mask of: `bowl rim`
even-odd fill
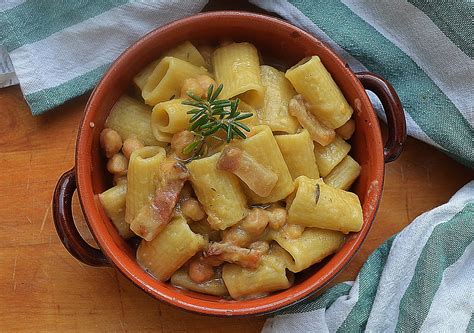
[[[241,317],[245,316],[270,314],[301,302],[317,293],[327,286],[346,266],[356,254],[366,237],[372,225],[380,203],[383,186],[385,165],[383,159],[383,147],[376,114],[364,88],[353,72],[335,52],[323,42],[305,31],[284,20],[267,15],[241,11],[213,11],[194,15],[174,21],[153,30],[138,40],[124,51],[110,66],[91,94],[84,110],[76,140],[75,161],[75,168],[78,196],[83,214],[87,224],[96,242],[112,266],[118,269],[125,277],[151,296],[159,300],[188,311],[203,315],[209,315],[226,317],[231,316]],[[90,140],[85,137],[92,137],[92,128],[88,125],[94,120],[89,118],[91,114],[90,110],[100,101],[104,83],[115,70],[119,63],[126,61],[130,54],[146,40],[155,38],[155,36],[177,28],[184,24],[197,24],[200,20],[213,19],[235,18],[238,17],[279,25],[284,29],[295,31],[316,43],[332,56],[346,76],[351,78],[352,86],[361,97],[361,104],[369,111],[367,116],[374,125],[375,145],[378,151],[375,158],[377,163],[382,168],[374,168],[374,178],[378,182],[368,190],[373,192],[376,199],[367,219],[364,223],[362,229],[356,235],[354,244],[337,263],[329,269],[327,273],[314,283],[285,298],[277,297],[276,300],[259,305],[247,307],[236,307],[237,304],[248,301],[236,301],[231,303],[219,302],[203,302],[207,305],[196,304],[203,301],[197,299],[185,300],[191,296],[183,297],[177,292],[167,289],[156,288],[149,285],[128,268],[126,264],[116,255],[113,242],[108,241],[103,231],[93,221],[101,218],[98,212],[94,212],[91,208],[95,206],[95,196],[90,178],[91,157],[87,154]],[[273,294],[278,295],[295,287]],[[258,299],[263,300],[268,297]]]

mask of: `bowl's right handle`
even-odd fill
[[[91,246],[82,238],[75,225],[72,212],[72,200],[73,194],[76,189],[75,170],[74,168],[62,174],[55,189],[52,204],[53,214],[53,218],[58,235],[63,244],[70,254],[80,261],[88,265],[95,266],[106,266],[110,265],[107,259],[101,251]]]
[[[386,163],[393,161],[398,158],[402,151],[406,140],[406,123],[402,105],[398,96],[391,84],[383,78],[371,72],[360,72],[355,74],[361,82],[365,89],[369,90],[376,94],[380,100],[383,106],[386,115],[388,128],[388,138],[384,148],[384,159]]]

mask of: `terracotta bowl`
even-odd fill
[[[400,102],[394,90],[386,81],[372,73],[353,73],[346,64],[323,43],[297,27],[278,19],[250,13],[225,11],[201,14],[171,23],[148,34],[124,52],[111,66],[93,92],[87,104],[77,139],[75,168],[65,173],[58,181],[53,201],[54,219],[57,231],[64,245],[73,256],[84,263],[95,266],[114,266],[131,281],[154,298],[197,313],[222,316],[235,316],[265,314],[281,309],[304,299],[321,289],[344,268],[362,244],[372,224],[381,196],[384,174],[384,164],[397,158],[401,151],[406,137],[405,122]],[[227,38],[237,41],[247,41],[256,45],[268,63],[289,67],[308,55],[318,55],[353,107],[357,130],[351,140],[352,148],[351,154],[362,165],[362,173],[352,189],[359,197],[363,206],[364,222],[361,232],[349,234],[342,248],[334,256],[298,275],[294,285],[290,288],[259,299],[239,301],[222,299],[176,288],[170,284],[159,282],[146,273],[135,261],[135,248],[122,239],[105,214],[96,196],[110,186],[110,177],[106,175],[105,160],[99,148],[99,134],[114,103],[130,88],[133,76],[164,51],[186,40],[214,42]],[[83,240],[75,227],[71,211],[72,194],[77,188],[84,216],[100,249],[94,249]],[[364,89],[375,91],[382,102],[388,119],[388,139],[384,147],[377,117]]]

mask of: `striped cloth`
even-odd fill
[[[262,332],[281,332],[285,333],[300,332],[444,332],[448,333],[463,332],[474,332],[474,183],[473,180],[454,195],[449,202],[418,217],[410,225],[397,235],[389,239],[372,254],[364,265],[355,281],[336,285],[315,300],[288,308],[275,317],[267,320]]]
[[[301,0],[249,0],[267,11],[276,13],[327,43],[356,71],[370,70],[383,76],[393,84],[404,105],[409,134],[443,151],[469,167],[474,167],[474,118],[473,3],[459,1],[442,4],[427,0],[392,1],[346,0],[323,1]],[[350,332],[357,331],[382,332],[391,331],[474,332],[474,181],[461,190],[446,204],[420,216],[407,228],[387,241],[371,255],[355,281],[336,285],[314,300],[291,308],[267,321],[264,331],[279,331]],[[51,1],[47,0],[2,0],[0,4],[0,87],[15,84],[17,77],[33,114],[37,115],[93,88],[113,60],[131,44],[148,32],[168,22],[199,12],[207,4],[206,0],[187,1],[167,0],[146,1],[104,0]],[[383,119],[379,101],[369,92],[372,101]]]
[[[0,44],[9,54],[21,87],[33,115],[38,115],[90,90],[95,86],[110,65],[125,49],[152,30],[167,23],[199,12],[206,5],[207,0],[191,1],[164,0],[154,1],[98,0],[0,0]]]

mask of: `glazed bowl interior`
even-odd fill
[[[236,12],[215,12],[196,16],[172,23],[149,34],[126,51],[110,68],[91,96],[81,125],[76,150],[76,177],[81,205],[92,233],[105,255],[123,274],[144,290],[156,298],[194,312],[217,315],[244,315],[268,313],[289,305],[308,296],[321,288],[343,268],[355,253],[365,237],[373,220],[381,194],[384,167],[382,143],[377,119],[365,91],[350,69],[325,46],[313,37],[292,25],[276,19],[260,15]],[[110,187],[111,183],[105,168],[105,160],[99,146],[99,134],[112,107],[122,94],[129,93],[133,77],[150,62],[158,58],[163,52],[184,41],[216,43],[225,39],[236,41],[247,41],[253,43],[262,54],[263,62],[284,69],[293,65],[306,56],[318,55],[338,85],[353,108],[357,129],[350,142],[352,146],[351,155],[362,165],[362,172],[352,189],[360,198],[364,215],[363,229],[358,233],[349,234],[345,243],[338,253],[305,271],[296,275],[295,284],[289,289],[258,299],[238,301],[219,298],[176,288],[168,283],[159,282],[146,273],[136,262],[134,248],[121,238],[101,207],[96,195]]]

